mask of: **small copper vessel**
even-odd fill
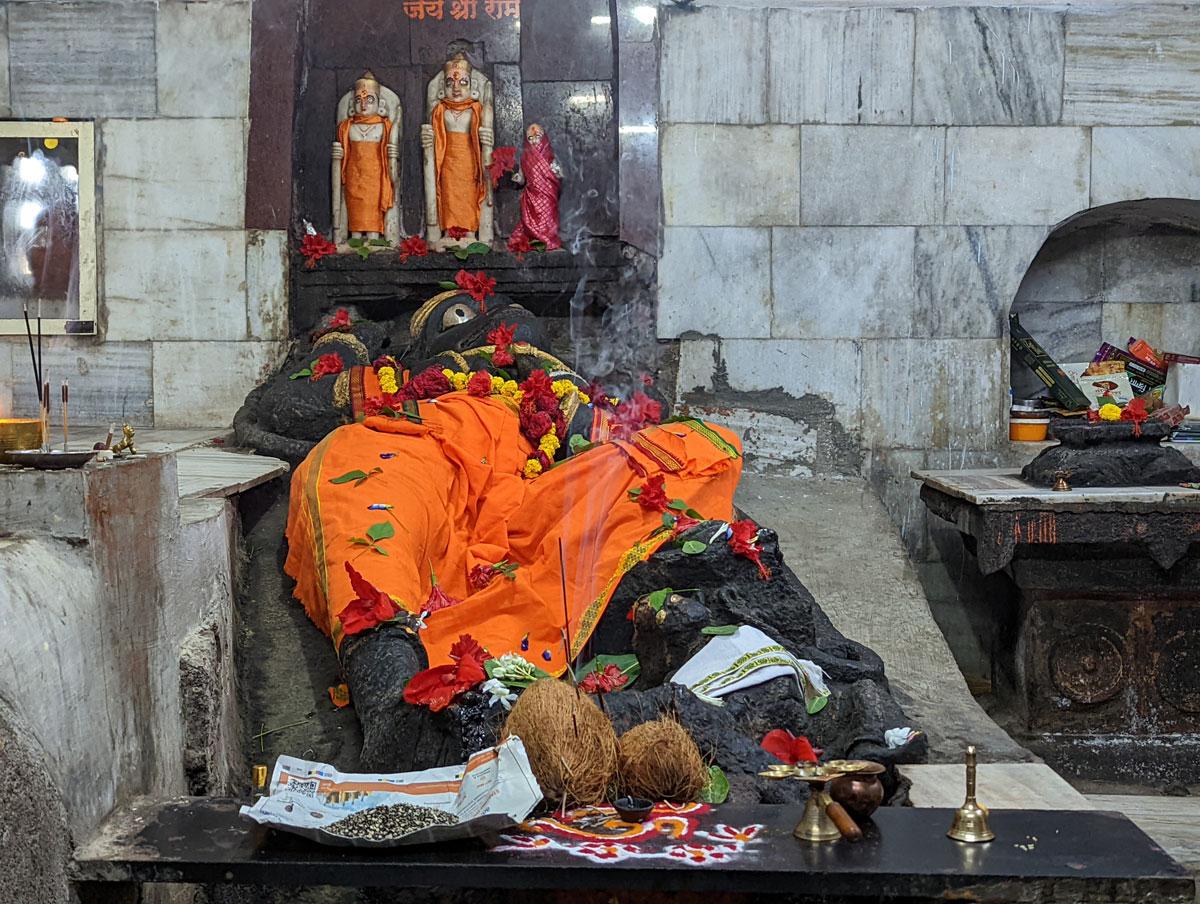
[[[857,767],[832,780],[829,786],[830,797],[844,808],[857,823],[867,821],[884,800],[884,789],[879,776],[886,770],[882,764],[867,761],[853,761]]]

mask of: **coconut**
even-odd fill
[[[619,739],[619,773],[622,789],[627,794],[648,799],[682,802],[694,801],[708,782],[709,774],[697,745],[687,731],[673,718],[660,718],[631,728]]]
[[[617,762],[617,738],[611,722],[588,695],[561,681],[547,678],[536,681],[521,693],[504,726],[504,737],[515,735],[521,738],[529,758],[531,768],[547,800],[569,804],[598,804],[606,801],[615,782]]]

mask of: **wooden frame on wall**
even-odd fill
[[[54,165],[51,176],[72,175],[76,177],[75,223],[64,227],[76,226],[76,256],[68,265],[66,295],[48,300],[39,295],[35,280],[24,297],[13,289],[22,275],[9,272],[16,267],[28,270],[36,252],[42,261],[71,248],[71,242],[56,246],[37,243],[39,234],[43,242],[53,227],[39,223],[46,206],[37,200],[16,201],[17,209],[10,209],[13,197],[4,179],[0,179],[0,335],[24,334],[26,328],[20,302],[26,301],[31,319],[42,313],[41,331],[47,335],[95,334],[98,292],[95,150],[94,123],[79,121],[0,121],[0,169],[16,166],[18,157],[26,156],[46,161],[30,168],[33,176],[27,180],[33,187],[46,178],[46,162]],[[28,235],[28,250],[22,250],[23,236],[11,237],[5,227],[23,228]],[[24,140],[25,147],[10,157],[14,149]],[[72,162],[59,166],[56,161],[64,158]],[[61,282],[62,272],[49,274]]]

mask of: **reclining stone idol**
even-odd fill
[[[240,441],[300,462],[292,478],[286,569],[309,616],[337,647],[364,737],[361,767],[371,771],[405,771],[452,763],[496,741],[506,714],[532,675],[574,677],[585,692],[603,691],[603,707],[619,731],[664,715],[674,716],[730,779],[733,800],[784,802],[807,794],[802,782],[770,782],[757,774],[778,761],[759,744],[775,728],[806,736],[828,758],[865,758],[891,765],[924,759],[928,742],[920,731],[886,742],[885,732],[910,724],[890,692],[880,657],[839,633],[782,559],[775,533],[740,516],[732,503],[743,463],[739,439],[719,425],[666,416],[661,402],[640,391],[621,399],[569,369],[550,349],[537,318],[498,295],[485,308],[466,295],[447,292],[433,297],[392,337],[385,325],[336,318],[249,399],[235,422]],[[633,653],[639,667],[590,670],[582,663]]]

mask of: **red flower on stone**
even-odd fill
[[[616,664],[610,663],[601,670],[593,671],[587,674],[579,684],[579,688],[585,692],[591,694],[611,692],[618,689],[628,683],[629,677]]]
[[[405,383],[394,397],[397,401],[413,401],[434,398],[452,390],[449,380],[437,366],[431,366]]]
[[[506,367],[515,364],[515,359],[510,349],[516,329],[516,324],[506,324],[502,323],[487,333],[487,341],[495,346],[495,350],[492,355],[492,363],[499,367]]]
[[[753,521],[746,519],[730,523],[732,534],[728,542],[734,554],[742,556],[751,560],[757,565],[762,579],[769,579],[770,571],[761,561],[761,550],[757,545],[757,540],[759,528]]]
[[[437,712],[449,706],[458,695],[483,681],[487,677],[483,665],[488,657],[487,652],[469,635],[461,635],[459,639],[450,649],[452,664],[438,666],[419,672],[412,677],[404,689],[405,702],[416,705],[427,705],[432,711]]]
[[[313,269],[322,257],[336,253],[337,249],[335,244],[322,236],[315,234],[306,234],[303,238],[300,251],[306,259],[305,265],[306,269]]]
[[[491,163],[487,166],[492,182],[493,188],[497,187],[501,178],[507,173],[513,171],[516,165],[516,148],[511,146],[501,146],[493,149]]]
[[[785,729],[775,729],[765,735],[761,743],[762,749],[776,757],[785,763],[792,765],[803,762],[817,762],[820,751],[812,746],[805,736],[795,736]]]
[[[481,312],[486,312],[486,298],[494,294],[494,289],[496,285],[496,280],[490,277],[483,271],[478,271],[473,275],[461,268],[455,275],[455,283],[474,300],[479,303]]]
[[[330,322],[329,328],[333,330],[342,329],[351,326],[351,319],[348,311],[344,308],[339,308]]]
[[[336,375],[341,373],[344,368],[344,362],[338,353],[328,353],[320,356],[311,368],[312,372],[310,379],[314,381],[326,375]]]
[[[455,226],[447,229],[445,234],[450,238],[456,240],[460,240],[468,234],[468,230],[459,226]]]
[[[524,255],[533,251],[533,247],[527,235],[523,231],[514,233],[510,236],[507,242],[507,248],[516,258],[519,261],[524,259]]]
[[[666,512],[670,501],[665,492],[664,485],[665,477],[660,474],[652,477],[640,488],[640,492],[630,491],[630,495],[640,506],[648,511],[659,512]]]
[[[606,390],[603,384],[593,378],[583,390],[590,400],[592,405],[603,408],[610,408],[614,407]]]
[[[423,257],[428,255],[429,249],[425,240],[419,236],[410,236],[401,241],[399,248],[400,261],[405,264],[410,257]]]
[[[351,563],[345,562],[345,568],[350,578],[352,587],[357,596],[339,614],[344,636],[348,636],[377,627],[395,616],[399,608],[389,595],[377,589],[352,567]]]

